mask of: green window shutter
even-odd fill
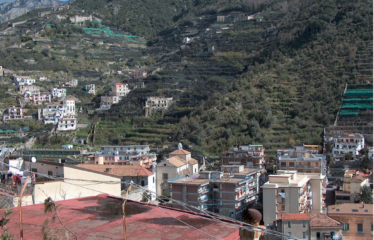
[[[349,230],[349,223],[347,223],[347,230]]]

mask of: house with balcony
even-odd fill
[[[262,186],[263,192],[263,202],[264,210],[263,217],[265,225],[272,224],[276,219],[280,219],[283,214],[296,213],[322,213],[325,209],[325,198],[322,183],[325,178],[325,176],[320,173],[308,173],[286,170],[278,170],[276,175],[269,175],[269,181]]]
[[[59,120],[57,124],[57,131],[71,131],[76,130],[77,122],[77,118],[76,120],[75,116],[65,116],[60,119]]]
[[[96,153],[93,155],[88,157],[93,161],[93,164],[104,165],[131,165],[138,166],[136,165],[151,167],[153,164],[157,159],[156,154],[148,154],[132,153],[120,152],[116,151],[118,152],[108,153]]]
[[[341,223],[342,225],[342,232],[345,239],[355,240],[364,239],[373,239],[373,204],[353,203],[343,203],[345,204],[334,205],[328,206],[328,210],[327,215],[331,218]]]
[[[362,190],[363,186],[370,186],[370,180],[368,176],[368,175],[358,172],[360,171],[352,170],[346,170],[344,175],[343,186],[343,190],[337,191],[335,191],[335,204],[350,203],[360,202],[361,201],[361,197],[360,197]]]
[[[260,168],[264,166],[265,162],[265,148],[261,145],[241,145],[237,147],[234,147],[225,152],[220,158],[223,165],[244,165],[245,167],[252,168]]]
[[[72,79],[64,83],[60,84],[61,86],[66,87],[74,87],[78,86],[78,80],[76,79]]]
[[[109,110],[113,104],[118,104],[120,100],[120,97],[116,96],[101,96],[100,107],[101,108],[96,109],[97,111],[104,110]]]
[[[75,105],[75,99],[70,97],[63,99],[63,105],[65,109],[65,114],[69,116],[75,116],[75,110],[76,112]]]
[[[326,176],[326,156],[318,153],[318,149],[312,149],[304,146],[311,146],[309,145],[305,145],[301,146],[296,146],[291,149],[277,149],[277,169],[282,170],[294,170],[299,172],[312,173],[321,173]]]
[[[24,118],[23,113],[23,111],[21,107],[17,107],[13,106],[14,107],[7,108],[6,113],[3,114],[3,121],[18,120],[22,120]]]
[[[51,90],[51,94],[53,98],[59,98],[66,97],[67,92],[65,88],[52,88]]]
[[[121,83],[117,83],[112,86],[112,91],[113,95],[119,98],[119,100],[122,100],[123,97],[127,96],[127,95],[130,91],[130,89],[128,84]]]
[[[43,121],[44,124],[52,124],[57,125],[58,121],[65,115],[65,108],[62,104],[58,103],[47,103],[44,108],[38,109],[38,120]]]
[[[365,139],[363,135],[359,133],[343,133],[341,134],[329,135],[324,137],[325,144],[330,143],[332,147],[332,154],[335,159],[336,160],[340,160],[344,158],[345,154],[351,153],[353,158],[356,158],[359,154],[360,156],[360,150],[364,148],[365,146]]]
[[[223,165],[221,168],[222,171],[202,171],[197,175],[176,177],[167,181],[170,186],[170,193],[172,198],[185,203],[191,204],[197,207],[201,210],[209,210],[236,219],[241,219],[241,213],[252,204],[257,202],[259,194],[259,177],[261,174],[261,169],[254,169],[246,168],[242,165]],[[179,204],[172,204],[173,207],[182,208]]]
[[[137,154],[144,155],[149,154],[150,150],[150,149],[149,145],[104,145],[106,146],[101,146],[101,152],[105,154],[117,152],[120,152],[132,154]]]
[[[40,105],[47,102],[51,102],[51,95],[47,93],[42,93],[44,94],[39,93],[37,94],[32,95],[32,100],[33,104],[38,105]]]

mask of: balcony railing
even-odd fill
[[[349,230],[342,230],[342,233],[345,234],[349,234]]]
[[[363,231],[357,231],[357,233],[355,234],[363,235],[366,233]]]

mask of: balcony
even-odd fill
[[[350,233],[349,230],[342,230],[342,233],[345,234],[349,234]]]
[[[198,190],[199,195],[200,194],[204,194],[209,192],[209,188],[201,188],[199,189]]]
[[[356,234],[360,235],[364,235],[366,233],[363,231],[357,231]]]

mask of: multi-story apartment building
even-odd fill
[[[129,86],[128,84],[120,83],[116,83],[116,84],[112,86],[112,92],[115,96],[119,97],[119,101],[120,100],[127,95],[130,91]]]
[[[19,120],[23,119],[23,112],[22,108],[13,106],[13,107],[8,108],[6,113],[3,114],[3,121],[15,120]]]
[[[179,147],[179,149],[174,151],[169,154],[169,158],[165,159],[161,161],[156,165],[154,165],[154,170],[156,174],[156,190],[157,194],[161,194],[165,196],[170,196],[170,189],[169,185],[168,180],[171,179],[182,176],[191,175],[198,175],[198,161],[192,158],[190,152],[184,150]]]
[[[161,110],[166,109],[169,107],[173,99],[174,98],[156,97],[148,97],[145,103],[144,110],[145,108],[145,115],[146,117],[151,116],[153,111]]]
[[[43,104],[45,102],[51,102],[51,95],[49,94],[45,94],[47,93],[41,94],[40,93],[32,95],[32,100],[34,104],[39,105]]]
[[[128,154],[137,154],[144,155],[149,154],[150,150],[150,149],[149,145],[110,145],[106,146],[101,146],[101,152],[104,154],[111,154],[115,152],[125,153]]]
[[[78,86],[78,80],[76,79],[71,79],[71,80],[62,84],[62,86],[70,87],[74,87]]]
[[[363,186],[370,186],[368,176],[355,170],[346,170],[344,175],[343,186],[343,190],[339,191],[335,191],[335,204],[349,203],[360,202],[361,198],[360,196],[362,191]]]
[[[364,240],[369,240],[373,239],[373,204],[353,203],[343,203],[345,204],[334,205],[328,206],[328,216],[338,221],[342,224],[343,235],[344,239],[355,240],[363,239]]]
[[[325,134],[324,139],[325,147],[327,143],[330,143],[332,147],[332,152],[333,156],[336,160],[343,159],[346,153],[351,153],[353,157],[355,157],[360,154],[360,150],[364,148],[365,146],[365,139],[363,135],[359,133],[342,133],[340,134],[328,134],[330,135]]]
[[[294,170],[299,172],[312,173],[321,173],[326,176],[326,158],[323,154],[318,154],[318,149],[317,151],[308,149],[304,146],[296,146],[292,149],[277,149],[277,169],[282,170]]]
[[[53,98],[59,98],[66,97],[67,92],[65,88],[52,88],[51,90],[51,94]]]
[[[321,173],[305,173],[294,171],[277,170],[277,175],[269,175],[269,181],[262,186],[263,190],[263,210],[264,208],[263,217],[266,226],[276,220],[281,218],[283,214],[294,213],[321,213],[325,207],[322,184],[324,177]]]
[[[65,115],[70,116],[75,116],[75,100],[72,98],[66,98],[65,100],[64,98],[63,105],[65,109]]]
[[[242,165],[222,165],[222,171],[203,171],[198,175],[194,175],[191,177],[187,177],[183,176],[168,180],[170,187],[170,191],[172,198],[180,201],[189,204],[199,207],[200,210],[209,210],[232,218],[241,219],[241,214],[250,204],[254,203],[258,200],[259,190],[259,186],[258,181],[261,174],[261,169],[254,169],[246,168]],[[181,205],[177,204],[173,204],[173,207],[181,208]]]
[[[241,146],[231,148],[229,151],[225,152],[225,153],[222,157],[221,155],[221,160],[223,165],[243,165],[250,168],[256,168],[263,167],[265,163],[265,148],[261,145],[239,145]]]
[[[65,131],[76,130],[77,122],[77,118],[76,120],[75,116],[68,116],[61,118],[58,122],[57,126],[57,130],[60,131]]]
[[[38,120],[44,121],[42,122],[45,124],[52,124],[56,125],[61,118],[65,115],[65,107],[59,103],[48,103],[50,104],[46,104],[45,108],[41,109],[38,109]]]

